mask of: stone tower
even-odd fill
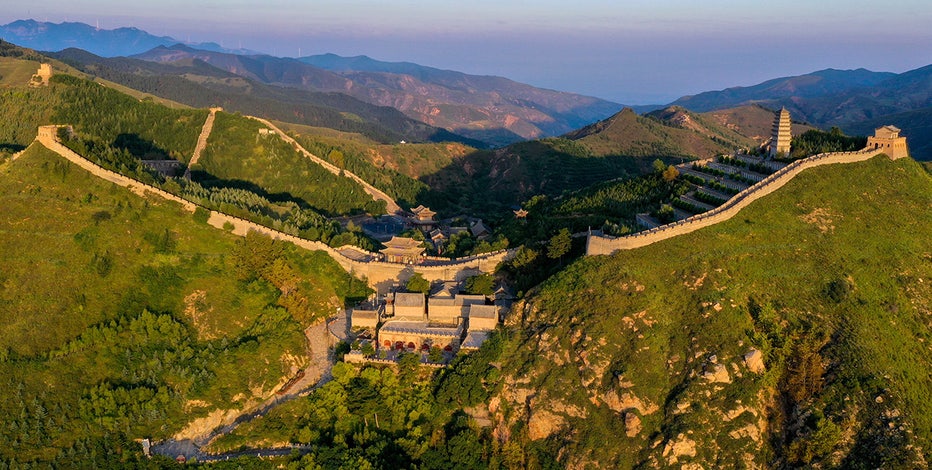
[[[790,145],[792,136],[791,131],[790,113],[784,107],[776,114],[772,129],[772,138],[770,143],[769,156],[772,158],[779,154],[788,155],[790,151]]]

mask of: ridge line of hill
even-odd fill
[[[854,152],[843,152],[823,153],[795,161],[759,182],[738,193],[723,204],[707,212],[645,231],[622,237],[616,238],[590,234],[587,239],[586,256],[603,255],[610,255],[617,251],[638,248],[726,221],[738,214],[744,207],[782,187],[805,169],[828,164],[841,163],[853,163],[867,160],[883,153],[883,148],[867,148]]]
[[[241,218],[206,208],[156,187],[101,167],[61,144],[57,137],[58,125],[39,126],[36,141],[40,144],[95,176],[128,189],[140,196],[150,193],[180,204],[189,212],[195,212],[199,207],[209,212],[208,224],[220,229],[229,231],[235,235],[244,236],[251,230],[278,240],[287,241],[303,249],[323,251],[347,272],[366,277],[369,286],[374,288],[385,287],[397,280],[404,281],[416,272],[430,280],[461,280],[478,273],[492,273],[498,264],[514,255],[516,249],[508,249],[451,259],[428,257],[430,264],[422,265],[410,265],[377,260],[378,253],[369,252],[355,246],[349,245],[333,248],[322,242],[308,240]],[[348,256],[343,251],[351,251],[363,259]]]
[[[355,174],[346,169],[342,169],[328,162],[309,152],[294,139],[286,134],[279,128],[273,124],[268,120],[258,117],[252,116],[244,116],[250,119],[257,121],[267,126],[275,132],[281,139],[290,144],[298,151],[314,162],[320,165],[333,174],[339,176],[343,176],[352,180],[360,184],[366,193],[370,195],[376,201],[384,201],[386,204],[386,211],[390,214],[396,214],[401,212],[401,209],[397,202],[384,192],[376,188]]]

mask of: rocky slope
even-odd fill
[[[911,159],[892,162],[882,155],[864,163],[820,168],[804,173],[780,191],[753,204],[732,221],[637,250],[581,260],[548,281],[512,310],[510,337],[500,357],[500,379],[491,381],[495,392],[487,404],[498,440],[519,443],[527,462],[550,462],[567,467],[659,468],[673,465],[684,468],[894,467],[923,468],[932,448],[932,410],[928,397],[932,359],[932,252],[923,234],[932,227],[932,178]]]

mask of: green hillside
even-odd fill
[[[524,463],[558,460],[563,465],[627,468],[697,463],[704,467],[777,466],[920,467],[932,450],[932,375],[930,307],[932,303],[932,254],[926,235],[932,228],[932,178],[911,159],[894,162],[879,156],[865,163],[809,169],[775,194],[759,200],[728,222],[637,250],[580,260],[548,281],[512,312],[512,337],[501,355],[501,379],[493,382],[494,397],[489,405],[498,431],[525,448]],[[752,349],[762,350],[766,372],[751,373],[742,357]]]
[[[363,211],[375,214],[385,213],[384,203],[378,204],[364,191],[361,185],[347,178],[332,174],[300,153],[276,135],[259,135],[259,129],[265,127],[258,122],[236,115],[220,112],[217,116],[208,144],[201,158],[194,169],[194,179],[207,186],[229,186],[250,189],[275,201],[293,200],[321,212],[337,215]]]
[[[184,212],[179,206],[159,199],[144,199],[89,174],[36,144],[16,161],[0,163],[0,265],[0,364],[3,424],[0,430],[0,461],[104,468],[126,465],[138,456],[128,439],[144,437],[167,438],[212,410],[237,408],[268,394],[306,362],[303,328],[352,298],[366,295],[363,282],[352,282],[342,269],[321,252],[308,252],[260,237],[241,239],[206,225],[201,215]]]

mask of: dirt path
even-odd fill
[[[296,382],[283,394],[276,393],[258,406],[243,411],[228,423],[218,427],[206,434],[192,439],[169,439],[153,445],[152,452],[174,458],[180,454],[189,459],[193,457],[203,460],[215,460],[235,454],[211,455],[200,450],[216,439],[233,431],[240,425],[265,415],[276,406],[301,396],[305,396],[332,379],[331,371],[333,364],[330,335],[326,321],[322,321],[305,329],[309,362],[303,377]],[[263,450],[270,455],[277,455],[278,450]]]
[[[355,174],[347,170],[339,168],[309,152],[305,149],[296,141],[268,120],[252,116],[245,116],[259,122],[267,126],[283,139],[308,158],[322,166],[332,173],[338,176],[344,176],[353,180],[360,184],[363,188],[375,201],[386,201],[386,211],[390,214],[400,213],[401,207],[387,194],[371,185]]]

